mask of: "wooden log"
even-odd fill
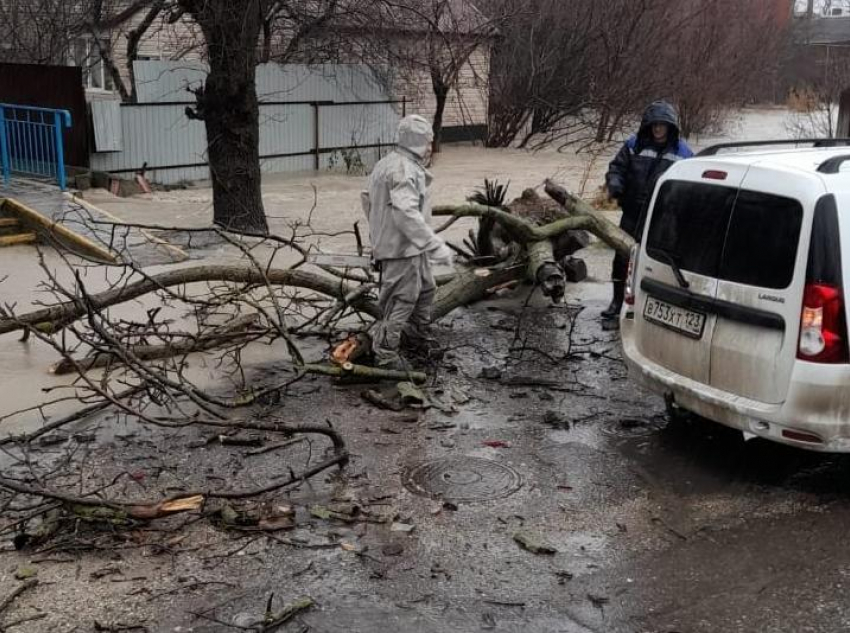
[[[587,230],[592,233],[620,254],[628,257],[635,243],[634,239],[614,224],[603,217],[596,209],[580,198],[570,193],[567,189],[551,180],[547,179],[544,186],[544,190],[550,197],[561,205],[573,217],[579,217],[588,218],[589,224]]]
[[[459,274],[450,282],[438,290],[433,309],[433,320],[438,320],[455,309],[483,299],[487,297],[491,289],[512,281],[522,279],[526,270],[524,266],[514,266],[509,268],[482,269],[468,270]]]
[[[555,260],[552,242],[547,240],[533,243],[528,246],[528,252],[527,277],[540,287],[544,295],[551,298],[558,303],[563,297],[565,292],[566,282],[564,273]]]
[[[157,274],[136,282],[91,295],[88,300],[93,309],[98,310],[126,302],[163,289],[187,284],[216,281],[255,284],[265,283],[302,288],[342,300],[353,292],[354,286],[317,274],[300,270],[270,269],[262,272],[250,267],[212,265],[177,269]],[[458,307],[485,297],[489,288],[522,276],[514,269],[492,269],[492,278],[483,277],[475,271],[465,271],[456,275],[438,289],[435,305],[434,320],[440,318]],[[51,335],[86,314],[86,307],[82,301],[68,301],[20,315],[0,318],[0,335],[31,327]],[[367,297],[359,297],[351,306],[357,310],[374,318],[380,317],[377,305]]]
[[[129,301],[159,290],[187,284],[213,281],[249,284],[265,284],[267,280],[272,285],[296,287],[315,291],[333,298],[343,299],[354,289],[349,285],[318,274],[299,270],[283,269],[260,270],[247,266],[210,265],[171,270],[151,276],[136,282],[91,295],[89,301],[92,308],[98,310]],[[69,301],[14,317],[0,318],[0,335],[23,329],[28,325],[46,333],[53,333],[62,325],[80,318],[87,312],[83,301]],[[365,297],[354,303],[356,309],[374,317],[378,316],[377,306]]]

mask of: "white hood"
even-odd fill
[[[400,121],[398,129],[398,146],[410,152],[420,159],[424,159],[433,142],[433,132],[431,124],[423,117],[418,115],[409,115]]]

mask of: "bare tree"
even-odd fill
[[[0,0],[0,48],[3,52],[4,61],[11,62],[43,64],[65,64],[68,60],[68,36],[81,29],[80,15],[74,3],[60,0]]]
[[[209,71],[204,86],[196,91],[197,106],[186,111],[190,116],[204,121],[208,140],[208,157],[213,190],[215,223],[228,229],[255,232],[266,232],[268,228],[262,201],[259,153],[259,110],[256,86],[256,70],[258,46],[263,21],[271,6],[271,0],[248,0],[239,4],[227,0],[179,0],[180,7],[199,25],[204,37]]]
[[[838,123],[839,111],[842,96],[850,84],[850,51],[844,48],[834,47],[816,47],[800,46],[795,49],[797,54],[794,74],[795,80],[789,100],[792,111],[787,122],[788,132],[795,137],[820,137],[833,138],[839,135]]]
[[[170,15],[176,6],[176,0],[79,0],[72,2],[57,0],[0,0],[0,37],[7,52],[6,60],[26,63],[64,65],[73,62],[83,67],[85,73],[95,72],[102,65],[107,76],[124,101],[136,101],[133,63],[138,57],[141,43],[153,28],[161,28],[168,22],[161,17]],[[81,55],[75,49],[76,43],[86,43]],[[126,42],[126,48],[119,53],[117,46],[121,42]]]
[[[669,77],[669,86],[663,94],[672,100],[679,110],[682,133],[686,136],[718,129],[722,124],[726,109],[743,105],[758,94],[759,78],[776,72],[788,34],[786,30],[767,9],[770,5],[760,0],[741,2],[737,0],[691,0],[682,4],[682,9],[689,12],[689,18],[669,39],[671,44],[668,54],[662,57],[662,66],[673,69]]]
[[[491,144],[505,145],[519,139],[524,147],[534,138],[545,143],[580,139],[584,133],[591,132],[590,140],[603,141],[617,131],[625,118],[636,111],[658,88],[656,67],[659,54],[665,44],[665,36],[679,18],[671,16],[670,0],[647,0],[639,3],[618,0],[602,3],[585,0],[562,2],[536,0],[521,19],[507,24],[497,46],[493,89],[491,93]]]
[[[506,21],[505,12],[484,15],[471,0],[379,0],[372,2],[365,2],[333,26],[338,35],[354,36],[344,43],[344,57],[364,62],[389,75],[386,82],[402,89],[406,86],[418,91],[419,85],[427,83],[434,98],[433,124],[435,153],[440,150],[443,126],[451,91],[457,90],[464,77],[476,77],[474,55],[490,45],[498,33],[499,26]],[[479,77],[483,91],[487,78]]]

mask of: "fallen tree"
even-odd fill
[[[70,517],[104,520],[150,521],[189,511],[200,511],[209,500],[259,498],[301,484],[305,479],[347,462],[348,454],[341,436],[331,428],[268,422],[283,405],[287,392],[309,374],[360,380],[428,381],[425,373],[386,371],[345,362],[337,364],[307,361],[301,348],[303,337],[320,335],[330,342],[342,332],[366,332],[379,314],[374,291],[378,282],[370,271],[323,267],[307,271],[310,228],[295,226],[291,236],[231,234],[219,228],[186,230],[187,235],[208,231],[241,255],[241,264],[183,266],[152,274],[134,263],[131,252],[121,253],[120,262],[107,267],[108,288],[92,293],[76,264],[72,284],[64,283],[45,265],[48,290],[59,299],[52,305],[20,314],[8,305],[0,309],[0,335],[18,331],[53,348],[61,358],[56,372],[76,374],[72,395],[85,406],[79,412],[48,423],[37,432],[0,441],[6,451],[39,475],[31,479],[0,476],[0,486],[11,500],[27,499],[21,506],[63,511]],[[215,430],[221,433],[261,432],[270,434],[320,436],[330,440],[331,455],[314,463],[311,451],[303,468],[249,489],[186,487],[155,501],[109,496],[115,482],[97,480],[97,473],[76,471],[85,467],[71,451],[64,462],[39,470],[31,460],[31,446],[87,417],[110,410],[147,428]],[[629,252],[631,239],[583,202],[552,182],[545,189],[557,204],[529,194],[509,205],[466,204],[435,209],[435,215],[449,218],[448,225],[462,218],[477,218],[478,228],[458,250],[466,255],[453,278],[438,287],[433,318],[440,319],[457,308],[484,299],[494,291],[524,280],[558,301],[566,284],[562,259],[586,243],[577,232],[588,231],[619,252]],[[249,345],[284,344],[279,364],[286,376],[257,385],[248,377],[242,354]],[[230,389],[211,388],[190,376],[198,355],[215,367],[216,375],[233,383]],[[282,250],[300,255],[300,260],[288,267],[273,265]],[[90,479],[92,485],[68,493],[68,484]],[[49,403],[15,415],[42,413]],[[147,232],[179,227],[144,227]],[[359,232],[353,230],[361,253]],[[134,310],[121,310],[135,301]]]

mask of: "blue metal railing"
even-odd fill
[[[46,177],[56,180],[63,191],[66,187],[66,177],[64,157],[63,129],[72,127],[71,114],[66,110],[51,109],[0,103],[0,166],[4,184],[8,186],[13,172],[27,176]]]

